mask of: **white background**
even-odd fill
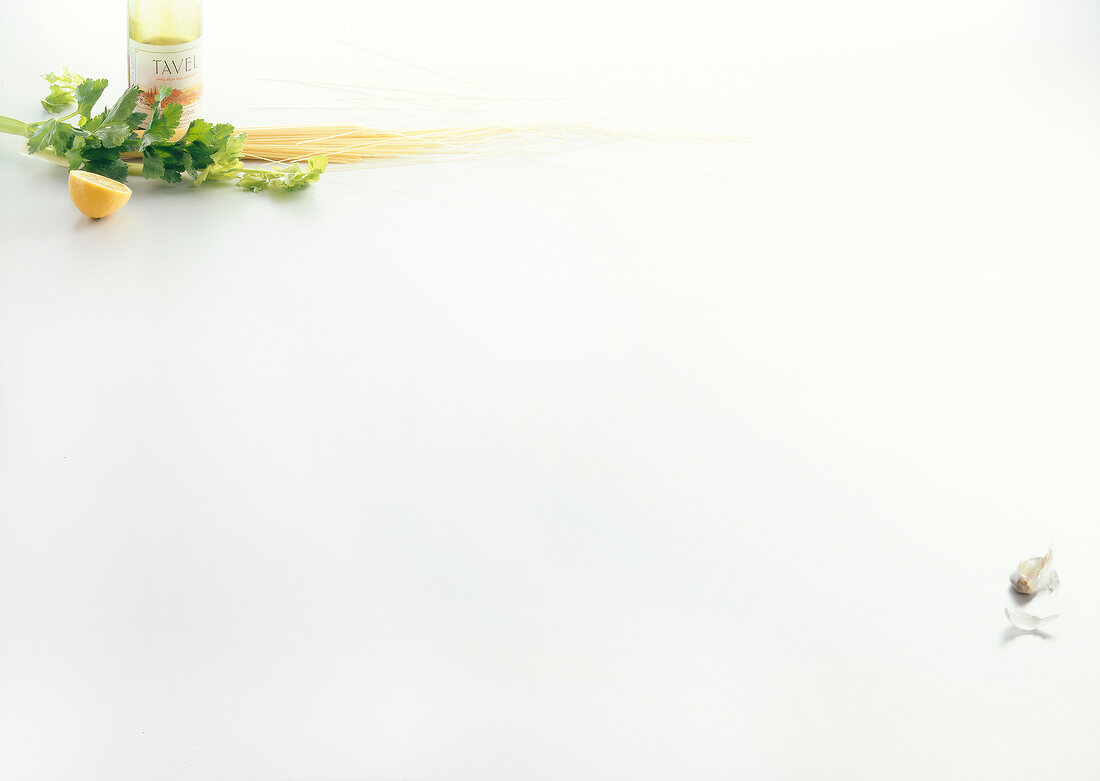
[[[70,206],[62,170],[19,154],[16,138],[0,136],[0,777],[21,781],[559,781],[593,779],[1098,777],[1100,773],[1100,367],[1099,363],[1100,9],[1094,2],[583,3],[207,4],[208,119],[243,124],[353,120],[380,126],[462,124],[437,105],[351,104],[347,94],[260,79],[289,78],[538,98],[465,107],[469,123],[508,110],[546,121],[606,116],[619,127],[752,135],[751,145],[630,141],[551,155],[337,172],[293,198],[138,182],[127,208],[95,223]],[[5,5],[0,26],[0,114],[39,119],[43,72],[63,66],[125,84],[125,11],[64,1]],[[1041,635],[1013,633],[1005,620],[1009,570],[1053,541],[1063,583],[1058,620]]]

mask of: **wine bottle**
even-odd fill
[[[182,105],[181,129],[197,116],[203,88],[201,43],[202,25],[201,0],[129,0],[129,85],[140,85],[142,92],[136,111],[146,115],[145,128],[159,88],[168,86],[172,91],[165,101]]]

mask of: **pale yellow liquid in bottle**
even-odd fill
[[[201,3],[197,0],[129,0],[129,38],[143,43],[155,45],[174,45],[194,41],[200,37],[202,32],[201,17]]]

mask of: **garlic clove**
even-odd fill
[[[1042,589],[1053,591],[1059,586],[1059,580],[1053,568],[1049,566],[1052,560],[1052,549],[1048,549],[1046,555],[1023,560],[1018,564],[1017,571],[1010,574],[1010,583],[1017,592],[1025,594],[1033,594]]]
[[[1035,586],[1027,575],[1020,571],[1015,571],[1010,576],[1010,582],[1012,586],[1017,592],[1025,594],[1031,594],[1035,593]]]
[[[1030,631],[1035,630],[1050,623],[1058,618],[1060,614],[1055,614],[1039,617],[1021,609],[1010,610],[1006,607],[1005,612],[1006,618],[1016,627],[1025,631]]]

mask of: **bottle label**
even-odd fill
[[[165,45],[150,44],[129,39],[129,82],[131,86],[138,85],[143,89],[135,111],[146,115],[141,127],[146,127],[159,87],[170,87],[172,91],[165,101],[182,104],[181,129],[185,129],[191,120],[198,118],[198,111],[203,87],[200,46],[200,38],[184,43]]]

